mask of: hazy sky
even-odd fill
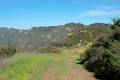
[[[64,24],[70,22],[78,22],[86,24],[88,24],[96,22],[107,22],[107,23],[111,22],[111,18],[116,17],[120,17],[120,0],[0,0],[0,27],[4,27],[21,28],[30,28],[34,26],[41,26],[55,25]]]

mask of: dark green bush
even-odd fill
[[[8,47],[4,47],[6,48],[1,48],[0,51],[0,56],[5,57],[11,56],[15,54],[16,52],[16,48]]]
[[[114,29],[118,27],[120,27],[120,18],[114,18],[113,20],[113,24],[111,26],[112,29]]]
[[[83,63],[86,67],[88,69],[91,71],[95,72],[97,77],[101,79],[102,80],[120,80],[120,27],[115,27],[117,28],[113,29],[113,33],[109,35],[105,35],[101,37],[98,39],[97,40],[85,53],[85,55],[84,55],[82,59],[81,57],[81,63]]]
[[[65,47],[64,43],[62,42],[54,42],[48,45],[50,45],[50,46],[59,48],[64,47]]]
[[[120,27],[119,27],[115,29],[113,33],[113,38],[120,41]]]
[[[46,46],[48,47],[40,48],[36,51],[39,53],[60,53],[60,49],[56,47],[50,46]]]

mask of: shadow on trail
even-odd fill
[[[97,69],[96,70],[93,70],[94,67],[93,67],[93,65],[88,65],[87,62],[84,62],[84,61],[80,61],[80,59],[76,59],[77,61],[76,61],[76,64],[83,65],[86,70],[90,72],[94,73],[94,76],[97,80],[120,80],[120,79],[114,77],[116,75],[114,73],[112,75],[110,75],[109,72],[107,76],[106,73],[101,73],[100,75],[97,71],[97,69],[98,69],[99,72],[99,67]],[[96,67],[96,66],[95,66]],[[114,71],[113,71],[114,72]]]
[[[101,79],[95,74],[96,73],[86,67],[83,63],[81,63],[79,58],[77,58],[75,62],[75,64],[80,65],[84,66],[83,67],[86,71],[91,73],[92,75],[93,73],[93,77],[97,80],[104,80],[102,79]]]

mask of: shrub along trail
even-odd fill
[[[97,80],[94,77],[93,73],[86,71],[82,65],[76,64],[77,62],[78,57],[79,59],[79,54],[74,54],[76,53],[75,50],[66,50],[61,53],[57,54],[50,54],[52,53],[46,54],[17,54],[11,58],[7,59],[8,63],[5,67],[0,70],[0,80]]]

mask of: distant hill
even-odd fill
[[[105,33],[109,33],[109,31],[110,31],[108,26],[110,25],[106,24],[100,23],[88,25],[87,26],[79,23],[68,23],[68,24],[56,26],[40,27],[34,27],[28,30],[13,29],[12,27],[11,29],[5,28],[0,28],[0,47],[2,47],[11,46],[16,47],[21,50],[28,51],[32,51],[41,47],[44,47],[51,43],[58,42],[66,42],[68,44],[78,43],[78,41],[83,40],[85,42],[88,38],[92,40],[89,41],[92,41],[95,35],[95,37],[96,37],[102,33],[100,32]],[[78,40],[76,39],[74,38],[78,38]]]
[[[108,24],[100,23],[94,23],[96,24],[92,24],[78,28],[79,29],[74,32],[72,32],[68,33],[64,40],[61,42],[52,43],[51,45],[53,46],[60,47],[60,46],[65,47],[71,48],[72,47],[79,47],[88,45],[94,42],[95,40],[96,42],[97,37],[98,39],[100,35],[106,35],[112,33],[111,29]]]

